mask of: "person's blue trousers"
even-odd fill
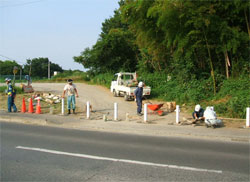
[[[141,114],[142,108],[142,99],[136,99],[137,105],[137,113],[140,114]]]
[[[13,112],[17,112],[17,110],[16,106],[14,102],[14,96],[8,96],[8,101],[7,102],[8,108],[8,112],[12,112],[12,106],[13,108]]]
[[[71,108],[71,103],[72,105],[72,109],[75,110],[76,103],[75,99],[75,95],[70,95],[72,96],[68,96],[67,99],[67,107],[69,111]]]

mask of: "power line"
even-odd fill
[[[6,5],[0,6],[0,8],[12,7],[23,6],[36,3],[43,1],[45,0],[36,0],[38,1],[33,1],[29,2],[16,4],[12,5]]]
[[[17,62],[17,63],[22,65],[26,63],[22,63],[17,61],[16,60],[4,55],[0,54],[0,56],[5,58],[11,61],[13,61]]]

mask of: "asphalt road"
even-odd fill
[[[118,134],[99,132],[73,130],[57,128],[37,126],[0,122],[1,140],[1,150],[0,181],[249,181],[249,143],[223,142],[209,141],[190,139],[183,139],[171,137],[153,137]]]

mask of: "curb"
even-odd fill
[[[35,118],[30,115],[21,116],[19,115],[12,115],[2,114],[0,119],[1,121],[17,123],[29,124],[45,126],[58,127],[69,129],[82,130],[95,131],[108,132],[124,134],[128,134],[148,136],[157,137],[177,137],[198,139],[205,140],[221,141],[234,142],[250,142],[250,131],[248,137],[244,135],[238,136],[233,135],[229,136],[224,134],[220,135],[217,133],[208,134],[204,133],[194,133],[191,131],[186,132],[179,130],[172,130],[177,126],[169,126],[164,130],[157,130],[157,128],[146,128],[144,127],[140,128],[140,125],[130,125],[124,122],[121,126],[113,125],[111,128],[111,123],[108,122],[108,125],[102,126],[98,126],[99,120],[81,120],[85,123],[78,123],[80,119],[72,118],[66,118],[73,123],[68,122],[64,122],[59,119],[60,115],[52,115],[55,119],[47,117],[43,115],[44,118]],[[150,129],[153,132],[149,132]]]

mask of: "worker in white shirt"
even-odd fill
[[[75,94],[77,98],[78,97],[79,97],[75,84],[73,84],[73,80],[72,79],[68,79],[67,83],[68,81],[68,83],[69,84],[65,85],[64,90],[62,96],[64,99],[66,93],[67,95],[67,102],[68,114],[71,114],[71,105],[72,103],[73,114],[77,114],[75,113],[76,103]]]

